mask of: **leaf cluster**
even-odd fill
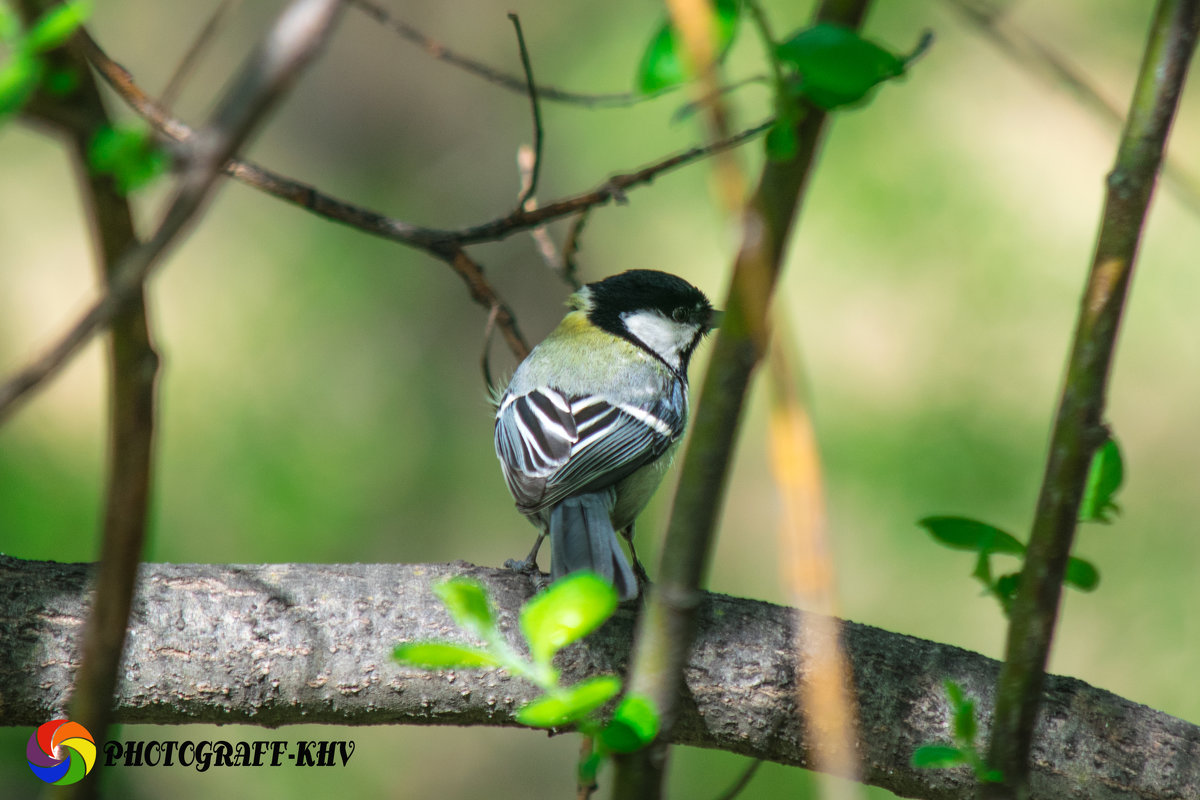
[[[927,33],[909,55],[897,54],[865,38],[851,28],[831,23],[820,23],[794,31],[777,44],[768,33],[762,11],[750,0],[714,0],[712,7],[714,50],[720,63],[734,44],[744,16],[750,16],[758,24],[764,43],[764,52],[773,79],[775,121],[766,139],[767,153],[775,161],[793,157],[798,145],[795,132],[803,102],[824,110],[859,106],[867,102],[878,84],[904,76],[910,64],[926,50],[933,39]],[[641,57],[634,85],[641,94],[652,94],[678,86],[691,78],[679,33],[668,18],[659,24]]]
[[[483,648],[436,641],[402,643],[392,653],[398,662],[426,669],[499,668],[534,683],[544,693],[516,711],[517,721],[536,728],[574,728],[593,740],[589,755],[579,766],[581,783],[591,784],[604,760],[612,754],[633,752],[648,745],[659,732],[659,717],[650,700],[631,693],[620,699],[608,720],[601,719],[599,712],[622,692],[622,681],[616,676],[599,676],[565,687],[552,660],[561,649],[593,632],[610,617],[619,604],[615,589],[604,579],[590,572],[577,572],[552,584],[549,589],[528,601],[520,611],[519,624],[531,658],[525,659],[503,640],[484,587],[470,578],[454,578],[434,588],[458,625],[484,642]]]
[[[969,518],[954,516],[930,516],[917,523],[927,529],[936,541],[947,547],[976,553],[976,561],[972,576],[982,583],[986,592],[996,598],[1007,616],[1020,584],[1020,570],[994,576],[991,555],[1008,555],[1024,558],[1026,545],[1004,530],[984,522]],[[1110,436],[1093,457],[1079,513],[1080,522],[1111,522],[1111,513],[1120,512],[1114,497],[1123,482],[1123,466],[1119,446]],[[1064,584],[1088,593],[1098,587],[1100,573],[1093,564],[1081,558],[1070,556],[1064,578]]]
[[[0,5],[0,54],[7,53],[7,57],[0,64],[0,121],[17,112],[27,103],[37,89],[44,86],[52,94],[65,95],[78,85],[79,77],[73,71],[53,69],[47,58],[47,54],[64,44],[89,17],[92,9],[90,0],[71,0],[51,8],[26,28],[17,14],[6,5]]]

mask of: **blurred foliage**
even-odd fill
[[[0,6],[0,122],[20,109],[41,85],[50,91],[61,94],[71,90],[77,84],[77,77],[67,72],[52,69],[46,57],[47,53],[61,46],[91,16],[92,4],[87,0],[73,0],[50,8],[26,29],[17,14],[6,4]]]
[[[849,618],[999,656],[1005,630],[991,600],[964,589],[962,555],[936,547],[913,521],[932,513],[969,514],[1020,534],[1031,520],[1055,403],[1117,134],[1080,109],[1069,94],[1023,72],[937,1],[879,2],[865,29],[870,40],[907,44],[933,28],[938,40],[913,77],[837,118],[824,145],[777,301],[797,330],[825,467],[842,610]],[[165,363],[151,559],[177,562],[454,561],[497,565],[526,553],[536,532],[513,508],[491,448],[491,420],[477,366],[486,316],[445,266],[228,183],[152,285],[151,319]],[[1200,222],[1166,190],[1156,199],[1119,345],[1107,418],[1120,434],[1126,474],[1120,514],[1107,529],[1081,531],[1081,549],[1106,574],[1103,592],[1067,595],[1050,668],[1199,723],[1200,700],[1177,678],[1200,670],[1200,586],[1196,452],[1200,452],[1200,340],[1194,323],[1200,302]],[[513,207],[520,186],[512,156],[531,133],[527,100],[457,72],[351,12],[324,56],[249,149],[250,157],[307,183],[413,222],[448,227],[487,220]],[[120,796],[195,798],[350,793],[366,797],[549,797],[573,792],[575,763],[578,741],[515,730],[327,728],[323,738],[355,738],[358,746],[346,770],[109,771]],[[0,551],[26,558],[89,560],[96,556],[104,444],[103,347],[96,345],[0,431]],[[5,372],[45,346],[81,308],[97,282],[70,168],[58,143],[11,123],[0,130],[0,366]],[[582,91],[623,90],[663,10],[655,4],[530,3],[389,3],[401,17],[462,52],[520,73],[507,11],[520,12],[539,81]],[[579,258],[585,280],[637,266],[676,271],[719,299],[737,234],[718,210],[704,166],[675,172],[590,217]],[[669,123],[684,98],[670,96],[629,109],[592,111],[543,103],[546,138],[539,196],[542,203],[699,141],[699,125]],[[780,602],[774,493],[766,468],[764,402],[752,396],[710,583],[715,590]],[[1118,107],[1127,103],[1150,13],[1150,4],[1068,1],[1013,6],[1014,19],[1085,70]],[[216,4],[129,3],[98,5],[91,29],[110,53],[156,93]],[[534,342],[558,322],[566,294],[525,236],[475,251]],[[244,3],[185,87],[175,112],[197,120],[277,4]],[[729,754],[682,749],[672,754],[672,796],[706,797],[735,780],[745,760]],[[766,764],[747,791],[755,798],[804,796],[812,781],[803,771]],[[637,527],[651,577],[671,488],[664,486]],[[762,70],[760,43],[742,34],[725,58],[728,75],[738,79]],[[1177,145],[1200,137],[1200,85],[1192,81],[1173,135]],[[747,124],[766,115],[773,101],[766,86],[737,92],[733,110]],[[19,759],[0,759],[0,796],[28,796],[30,775]],[[807,25],[808,3],[765,3],[777,31]],[[259,727],[186,728],[191,738],[265,738]],[[0,752],[21,753],[29,730],[0,731]],[[155,184],[134,201],[147,224],[162,189]],[[161,738],[162,728],[129,725],[115,737]],[[1197,175],[1200,153],[1176,145],[1172,155]],[[763,149],[752,144],[737,155],[752,175]],[[497,345],[493,367],[500,373],[513,362]],[[282,735],[323,737],[304,726]]]

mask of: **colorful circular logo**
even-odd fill
[[[88,774],[95,765],[97,751],[93,736],[81,725],[65,719],[58,719],[42,724],[30,738],[27,747],[27,757],[30,768],[38,778],[47,783],[58,785],[68,785],[76,783]]]

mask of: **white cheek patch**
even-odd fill
[[[691,326],[682,325],[673,321],[656,311],[640,310],[622,314],[621,318],[627,329],[675,369],[680,367],[681,353],[691,342],[695,333]]]

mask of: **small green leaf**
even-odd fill
[[[832,23],[821,23],[800,31],[777,47],[776,54],[780,61],[794,68],[798,76],[797,91],[817,106],[826,109],[855,104],[865,99],[872,88],[883,81],[902,75],[905,68],[904,59],[865,39],[852,29]]]
[[[960,685],[951,680],[947,679],[943,682],[945,692],[953,710],[957,710],[965,702],[965,696]]]
[[[767,132],[765,145],[767,156],[771,161],[780,162],[794,158],[798,151],[799,142],[797,133],[793,124],[789,121],[779,119],[777,114],[777,120]]]
[[[12,47],[15,42],[19,39],[22,32],[22,27],[20,19],[17,14],[6,5],[0,5],[0,42]]]
[[[43,82],[46,91],[55,96],[61,97],[69,94],[80,86],[80,77],[76,70],[68,68],[51,70],[47,73]]]
[[[156,145],[149,131],[144,126],[136,125],[115,126],[99,129],[89,145],[88,158],[92,170],[100,174],[111,174],[119,192],[128,193],[146,185],[165,172],[169,165],[169,160],[165,152]]]
[[[950,548],[974,551],[982,553],[997,553],[1020,555],[1024,553],[1025,547],[1022,543],[1006,532],[989,524],[968,518],[951,516],[926,517],[917,524],[926,528],[937,541]]]
[[[651,94],[662,89],[681,83],[684,79],[684,70],[678,53],[674,30],[668,22],[664,21],[653,37],[644,54],[638,70],[637,89],[644,94]]]
[[[1011,573],[1000,576],[994,584],[994,593],[1001,602],[1004,607],[1006,613],[1008,613],[1009,606],[1015,597],[1020,585],[1020,573]]]
[[[1082,591],[1089,592],[1094,590],[1099,582],[1098,570],[1088,561],[1075,557],[1069,557],[1063,582]]]
[[[968,763],[968,757],[963,751],[956,747],[941,745],[925,745],[918,748],[912,755],[911,762],[914,767],[923,768],[947,768],[959,766]]]
[[[0,117],[13,113],[23,107],[36,89],[45,71],[45,65],[41,60],[23,53],[14,53],[10,59],[0,67]]]
[[[636,83],[638,91],[644,94],[650,94],[684,82],[688,77],[680,52],[680,45],[674,28],[668,20],[661,23],[643,54],[638,70]],[[733,42],[737,32],[740,7],[738,0],[717,0],[714,9],[716,29],[718,61],[723,59]]]
[[[618,597],[616,591],[609,582],[591,572],[581,570],[555,582],[543,593],[530,600],[521,610],[520,623],[535,663],[548,664],[559,649],[589,634],[609,618],[618,605]]]
[[[495,626],[494,617],[484,587],[476,580],[464,577],[456,577],[435,585],[434,590],[458,625],[470,631],[481,638],[488,639],[493,634]]]
[[[414,642],[398,645],[393,652],[393,658],[399,662],[427,669],[474,668],[498,666],[498,660],[488,652],[475,648],[440,642]]]
[[[25,46],[29,52],[40,53],[53,49],[65,43],[88,18],[92,11],[90,0],[73,0],[50,8],[29,30],[25,39]]]
[[[600,739],[603,746],[610,752],[627,753],[641,749],[649,745],[658,734],[661,722],[660,718],[652,702],[646,697],[635,694],[629,694],[619,703],[609,723],[601,730]]]
[[[956,705],[953,717],[954,738],[961,744],[973,744],[976,734],[975,704],[973,700],[967,699]]]
[[[977,773],[978,780],[985,783],[1004,783],[1003,771],[993,769],[983,771],[981,775]]]
[[[621,681],[613,676],[600,676],[580,683],[567,689],[561,694],[544,696],[525,705],[516,712],[516,719],[524,725],[544,728],[561,727],[578,721],[608,702],[621,691]]]
[[[1123,482],[1123,461],[1119,447],[1114,439],[1109,437],[1093,456],[1085,485],[1079,516],[1080,522],[1111,522],[1110,514],[1120,511],[1113,498]]]
[[[582,786],[591,786],[595,785],[598,772],[605,758],[604,754],[600,752],[594,751],[578,764],[578,770],[579,784]]]

